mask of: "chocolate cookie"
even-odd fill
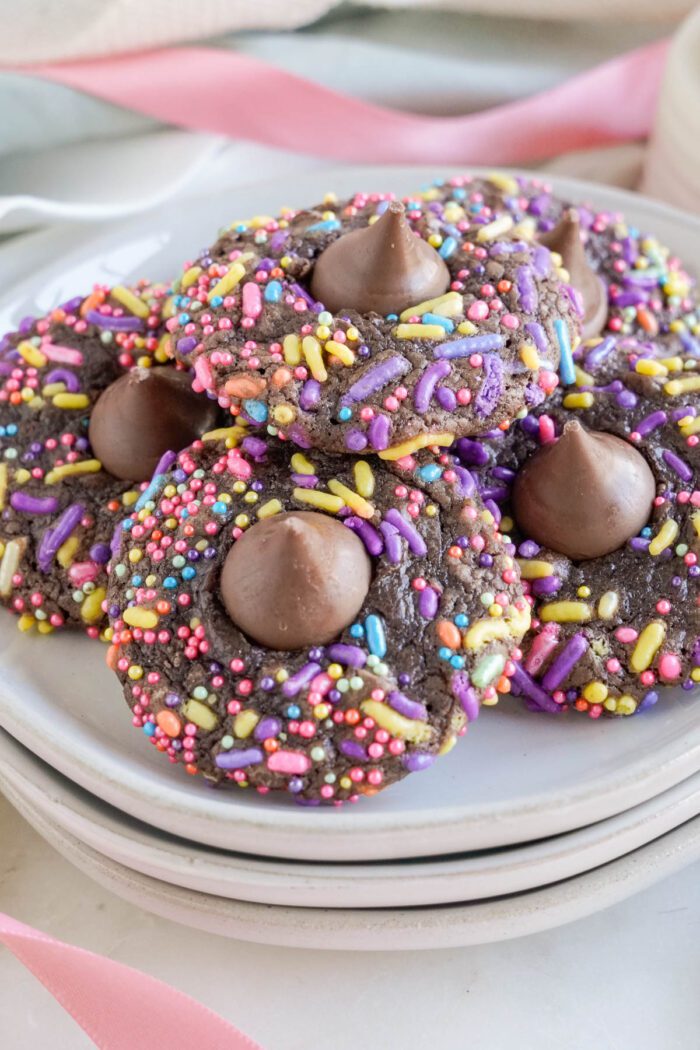
[[[338,802],[373,793],[410,773],[428,767],[478,713],[480,701],[491,703],[507,688],[529,618],[510,544],[498,531],[476,495],[472,477],[445,456],[387,464],[359,457],[305,454],[234,427],[184,451],[123,525],[113,560],[108,602],[113,641],[110,662],[120,677],[136,723],[162,753],[213,783],[229,782],[264,793],[281,789],[306,802]]]
[[[698,488],[700,416],[700,355],[687,350],[685,332],[652,343],[610,336],[582,346],[575,352],[576,384],[556,391],[551,401],[519,419],[505,435],[498,431],[491,440],[457,443],[460,460],[477,474],[482,495],[496,516],[514,514],[519,530],[518,562],[533,608],[533,631],[524,644],[525,655],[513,678],[513,690],[534,706],[553,712],[571,706],[592,716],[633,714],[657,703],[660,685],[680,685],[690,690],[700,679],[700,492]]]
[[[102,606],[106,593],[106,570],[114,528],[135,501],[167,447],[180,448],[210,426],[217,414],[215,405],[191,391],[190,379],[168,363],[163,319],[167,290],[142,281],[134,287],[96,288],[89,296],[72,299],[41,319],[25,318],[17,331],[0,340],[0,601],[19,614],[19,627],[26,631],[35,625],[42,634],[65,625],[82,627],[95,636],[104,617]],[[185,422],[180,414],[184,406],[189,412]]]
[[[179,283],[175,316],[168,322],[177,359],[193,366],[199,389],[215,393],[224,408],[302,447],[354,453],[374,452],[391,460],[430,444],[448,444],[455,436],[477,433],[511,419],[523,406],[540,402],[555,387],[560,356],[568,363],[579,336],[581,302],[561,278],[549,249],[509,236],[513,223],[507,215],[470,214],[456,202],[410,198],[402,204],[385,195],[357,195],[345,203],[330,199],[314,209],[236,224],[187,268]]]

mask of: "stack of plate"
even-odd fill
[[[656,708],[630,720],[591,720],[569,713],[556,717],[530,714],[515,700],[484,712],[466,740],[446,758],[376,798],[340,808],[299,808],[289,799],[232,790],[212,791],[171,765],[132,726],[116,680],[105,667],[103,648],[85,638],[66,634],[34,639],[17,633],[8,613],[0,625],[0,787],[37,830],[73,863],[122,896],[165,917],[224,935],[289,946],[353,949],[424,948],[472,944],[517,936],[589,915],[700,857],[700,699],[695,691],[664,695]],[[231,212],[231,201],[206,200],[179,214],[168,208],[131,224],[71,236],[70,250],[56,263],[57,234],[39,235],[24,244],[20,266],[34,253],[35,274],[0,304],[0,325],[69,297],[91,280],[112,281],[143,273],[163,278]],[[620,192],[556,178],[556,190],[621,212],[665,241],[691,264],[700,262],[700,223],[696,219]],[[432,173],[376,169],[308,178],[294,188],[298,202],[319,198],[331,185],[340,192],[385,187],[404,193],[432,177]],[[271,211],[284,200],[279,184],[237,192],[236,213]]]

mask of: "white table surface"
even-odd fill
[[[60,857],[0,797],[0,909],[53,935],[146,971],[187,992],[239,1026],[269,1050],[569,1050],[689,1050],[698,1045],[700,1011],[700,864],[611,909],[560,929],[509,942],[459,950],[371,954],[301,951],[246,944],[192,931],[150,915],[104,891]],[[82,1050],[93,1045],[29,973],[0,947],[0,1046],[5,1050]]]

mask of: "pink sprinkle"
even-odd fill
[[[638,637],[638,633],[635,629],[628,627],[620,627],[615,632],[615,638],[623,644],[628,644],[634,642]]]
[[[83,364],[84,358],[82,352],[76,349],[45,342],[41,344],[41,352],[51,361],[69,364],[79,366]]]
[[[298,775],[307,772],[311,764],[310,760],[305,754],[298,752],[280,750],[272,753],[267,760],[267,768],[274,772],[279,772],[288,775]]]
[[[681,662],[675,654],[671,653],[665,653],[660,657],[659,664],[659,674],[662,679],[666,681],[675,681],[680,677],[682,670]]]
[[[505,314],[501,319],[503,326],[509,329],[514,330],[518,328],[520,323],[518,318],[514,315],[510,314]]]
[[[489,315],[489,308],[486,302],[482,300],[477,300],[468,308],[467,315],[468,319],[474,321],[481,321],[486,319]]]
[[[207,359],[202,356],[197,358],[194,365],[194,370],[197,381],[201,384],[202,388],[206,389],[212,382],[213,376]]]
[[[100,574],[100,566],[90,560],[86,562],[74,563],[70,568],[68,574],[73,584],[80,586],[86,582],[94,580]]]
[[[248,317],[255,319],[262,313],[262,299],[260,287],[255,282],[248,282],[244,284],[242,291],[242,301],[243,313]]]
[[[542,415],[539,419],[539,426],[540,440],[543,445],[551,442],[555,439],[555,428],[553,420],[548,415]]]

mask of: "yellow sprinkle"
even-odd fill
[[[274,221],[273,217],[266,215],[258,215],[251,218],[248,223],[252,229],[264,228]]]
[[[684,366],[683,359],[679,356],[675,356],[671,357],[658,359],[660,364],[661,364],[670,372],[682,371]]]
[[[20,468],[15,471],[14,480],[17,485],[22,485],[29,481],[31,477],[31,473],[25,468]]]
[[[340,497],[319,491],[300,488],[293,489],[293,497],[299,502],[306,503],[332,513],[336,513],[346,505]]]
[[[53,405],[64,410],[74,410],[87,408],[90,402],[87,394],[75,393],[58,393],[52,399]]]
[[[445,329],[439,325],[409,324],[398,324],[394,330],[394,335],[400,339],[422,339],[439,340],[444,338],[446,334]]]
[[[129,561],[135,564],[139,562],[142,558],[143,554],[141,550],[137,548],[134,548],[129,551],[128,556]]]
[[[456,292],[450,292],[441,296],[422,302],[403,311],[400,315],[400,321],[407,321],[410,317],[421,316],[426,313],[432,313],[441,316],[450,317],[459,315],[463,309],[463,303],[462,296]]]
[[[574,365],[575,380],[576,386],[587,386],[594,385],[594,377],[576,365]]]
[[[355,362],[355,356],[352,351],[344,344],[335,341],[330,339],[324,344],[324,348],[328,353],[337,358],[346,366],[352,366]]]
[[[7,491],[8,475],[8,468],[6,463],[0,463],[0,510],[4,509]]]
[[[447,755],[454,747],[457,741],[457,734],[452,734],[446,738],[439,750],[438,754],[441,756]]]
[[[54,484],[62,480],[66,477],[95,473],[99,472],[102,468],[101,461],[94,459],[90,459],[77,463],[64,465],[53,469],[45,476],[45,484],[50,485]]]
[[[185,271],[181,279],[181,288],[186,289],[196,282],[202,271],[202,268],[198,266],[193,266]]]
[[[296,409],[292,406],[288,404],[280,404],[275,406],[272,412],[273,418],[276,423],[282,426],[286,426],[293,422],[296,417]]]
[[[319,342],[313,336],[305,336],[302,342],[302,348],[305,359],[311,371],[313,378],[319,382],[325,382],[328,377],[327,371],[324,363]]]
[[[474,335],[477,331],[477,327],[472,322],[468,320],[463,320],[457,327],[457,333],[464,335]]]
[[[607,698],[608,694],[608,690],[604,683],[597,681],[592,681],[583,688],[582,692],[585,699],[594,704],[602,704]]]
[[[194,699],[189,699],[183,706],[182,713],[187,720],[193,723],[206,731],[212,731],[218,724],[218,718],[215,712],[203,703]]]
[[[700,682],[700,667],[695,667],[697,668],[692,669],[690,675],[691,679],[695,682]]]
[[[65,392],[66,388],[65,384],[61,382],[54,383],[50,383],[43,387],[42,392],[42,396],[45,398],[51,398],[55,395]]]
[[[519,353],[520,358],[525,367],[531,370],[537,370],[540,366],[539,355],[537,349],[533,344],[525,343],[520,346]]]
[[[503,215],[479,229],[476,240],[480,243],[491,241],[508,232],[514,226],[514,220],[508,213]]]
[[[678,422],[679,427],[683,436],[687,437],[700,432],[700,416],[696,417],[686,417]]]
[[[148,305],[128,288],[122,285],[117,285],[111,288],[111,297],[115,299],[128,309],[132,314],[140,318],[145,318],[149,316],[150,311]]]
[[[122,504],[126,507],[130,507],[134,505],[138,500],[140,493],[136,491],[130,490],[122,495]]]
[[[516,641],[520,641],[529,629],[531,624],[531,611],[530,606],[526,602],[520,610],[517,606],[509,606],[506,612],[506,619],[510,628],[510,634]]]
[[[370,519],[374,516],[375,509],[372,504],[368,502],[361,496],[353,491],[336,479],[330,479],[327,485],[328,489],[343,500],[360,518],[366,519]]]
[[[495,171],[489,173],[487,177],[490,182],[499,189],[509,195],[516,195],[519,191],[518,183],[515,178],[507,173]]]
[[[617,592],[613,591],[608,591],[603,594],[599,600],[597,608],[597,613],[599,618],[605,620],[612,619],[619,607],[619,596]]]
[[[664,392],[670,396],[677,396],[678,394],[691,392],[700,390],[700,375],[695,375],[680,379],[675,379],[671,380],[664,385]]]
[[[228,271],[207,294],[209,303],[215,297],[219,296],[224,297],[236,287],[245,275],[245,267],[239,262],[234,262]]]
[[[468,650],[478,650],[492,641],[509,637],[511,633],[509,626],[504,619],[481,619],[471,625],[464,638],[464,648]]]
[[[295,473],[306,475],[314,475],[316,467],[300,452],[295,452],[291,458],[291,464]]]
[[[594,395],[590,392],[582,392],[580,393],[572,393],[565,395],[563,402],[563,406],[568,409],[586,409],[591,407],[594,402]]]
[[[19,618],[17,622],[17,627],[22,633],[26,633],[32,629],[36,622],[34,616],[29,613],[24,613]]]
[[[264,520],[281,512],[282,508],[282,503],[277,499],[271,499],[260,507],[257,512],[257,517]]]
[[[90,594],[85,598],[80,607],[80,612],[82,620],[89,624],[95,623],[103,618],[102,603],[106,596],[106,588],[98,587]]]
[[[649,376],[667,376],[668,370],[660,361],[644,358],[640,358],[635,365],[635,371],[639,374]]]
[[[226,428],[221,428],[208,432],[203,435],[201,441],[210,442],[225,441],[227,448],[234,448],[246,435],[247,431],[245,427],[238,425]]]
[[[513,227],[509,235],[515,240],[533,241],[537,232],[536,221],[532,218],[526,217]]]
[[[356,488],[360,495],[368,499],[372,497],[375,487],[375,478],[369,463],[365,460],[358,459],[355,464],[353,469]]]
[[[691,520],[697,535],[700,536],[700,510],[693,513]]]
[[[172,347],[169,333],[165,332],[161,337],[157,348],[154,355],[155,359],[158,363],[164,363],[173,357]]]
[[[19,565],[22,552],[22,547],[19,541],[15,540],[10,540],[6,543],[0,566],[0,595],[5,597],[9,595],[13,588],[12,579],[16,572]]]
[[[427,433],[388,449],[378,452],[379,458],[392,461],[400,459],[430,445],[444,446],[448,446],[452,444],[454,440],[454,433],[442,432],[444,433],[433,434]]]
[[[680,531],[678,523],[673,519],[668,519],[664,523],[657,534],[651,541],[648,548],[649,554],[653,556],[658,555],[675,541]]]
[[[638,704],[634,697],[626,694],[619,697],[616,710],[619,714],[626,715],[632,715],[637,708]]]
[[[523,579],[529,580],[546,578],[553,575],[554,571],[554,567],[551,563],[541,560],[516,559],[518,565],[520,569],[520,574]]]
[[[638,638],[637,642],[630,658],[629,665],[632,671],[640,673],[647,669],[651,664],[656,654],[663,643],[666,632],[665,624],[660,621],[652,621],[643,629]]]
[[[47,363],[47,359],[45,355],[29,341],[23,341],[18,344],[17,349],[21,356],[31,367],[40,368],[44,367]]]
[[[157,626],[160,618],[158,613],[154,610],[143,607],[135,606],[125,609],[123,615],[123,619],[128,625],[144,629],[151,629]]]
[[[57,551],[56,558],[60,566],[65,569],[69,568],[73,562],[80,546],[80,539],[76,536],[70,536]]]
[[[371,700],[366,700],[360,706],[363,713],[374,720],[380,728],[387,730],[394,737],[417,744],[430,742],[434,731],[427,723],[407,718],[395,711],[386,704]]]
[[[256,711],[248,709],[240,712],[233,720],[233,733],[237,738],[244,739],[250,736],[261,717]]]
[[[585,622],[591,619],[593,614],[590,606],[584,602],[564,601],[559,601],[542,606],[540,613],[540,619],[545,622],[556,622],[560,623],[575,622]]]
[[[293,366],[298,365],[301,360],[301,346],[299,338],[296,334],[287,334],[283,340],[283,353],[286,364]]]

